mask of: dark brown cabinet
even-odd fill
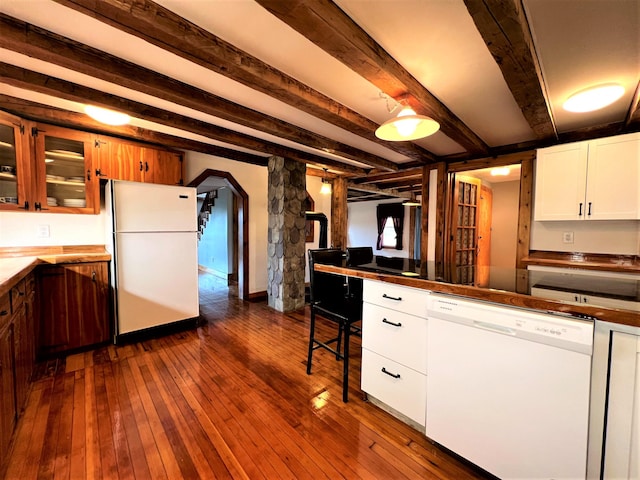
[[[16,422],[15,391],[13,352],[14,341],[13,340],[13,326],[9,321],[10,312],[7,312],[0,320],[4,324],[0,329],[0,446],[1,458],[4,458],[8,449],[11,438]],[[6,317],[6,323],[2,320]]]
[[[18,416],[25,404],[35,363],[33,320],[33,306],[34,290],[33,275],[31,274],[21,280],[6,294],[0,296],[0,464],[6,455],[17,420]]]
[[[40,267],[38,274],[39,283],[40,315],[38,350],[39,356],[44,357],[59,353],[105,342],[111,337],[108,310],[108,262],[83,263]]]
[[[13,313],[13,320],[15,384],[16,407],[19,413],[26,403],[29,387],[34,367],[35,352],[34,315],[34,308],[35,292],[33,275],[31,274],[12,289],[11,294]]]

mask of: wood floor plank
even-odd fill
[[[418,432],[362,398],[360,388],[361,340],[354,337],[351,344],[349,402],[342,403],[342,363],[327,351],[314,351],[312,375],[305,374],[309,321],[309,308],[283,315],[264,304],[239,301],[211,281],[214,291],[201,292],[203,322],[197,328],[122,346],[110,345],[38,365],[39,377],[32,386],[13,443],[4,478],[10,480],[26,480],[56,478],[119,479],[307,479],[454,479],[491,478],[487,475],[452,456]],[[335,326],[320,321],[317,332],[328,337],[335,333]]]

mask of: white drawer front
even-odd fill
[[[425,425],[426,400],[426,376],[368,350],[363,347],[362,352],[362,362],[361,385],[362,390],[423,426]],[[399,375],[398,379],[390,375]]]
[[[364,280],[363,285],[363,301],[395,310],[421,317],[426,318],[427,314],[427,301],[428,291],[388,283],[369,280]]]
[[[426,352],[427,334],[427,320],[425,319],[376,305],[363,303],[363,323],[362,346],[381,355],[420,372],[426,374],[427,356]]]

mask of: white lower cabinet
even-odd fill
[[[620,332],[612,332],[610,365],[606,422],[606,430],[604,450],[603,479],[640,479],[640,335]]]
[[[426,388],[426,350],[427,336],[426,299],[428,291],[368,280],[363,281],[363,316],[361,389],[370,396],[424,428],[425,422]]]
[[[367,349],[363,347],[362,354],[362,363],[361,388],[370,395],[424,427],[425,423],[426,379],[425,375]]]

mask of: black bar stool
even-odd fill
[[[334,354],[337,360],[343,360],[343,401],[348,402],[349,343],[351,334],[360,335],[360,329],[355,323],[360,322],[362,317],[362,296],[350,296],[347,279],[344,275],[321,272],[316,272],[314,268],[316,264],[325,264],[339,266],[343,266],[345,253],[344,251],[336,249],[309,250],[310,288],[310,330],[307,369],[307,374],[311,373],[313,351],[319,348],[323,348]],[[317,315],[336,323],[338,327],[337,337],[326,340],[317,339],[315,335],[315,324]],[[341,342],[344,335],[344,343]],[[335,344],[336,348],[331,347]]]

